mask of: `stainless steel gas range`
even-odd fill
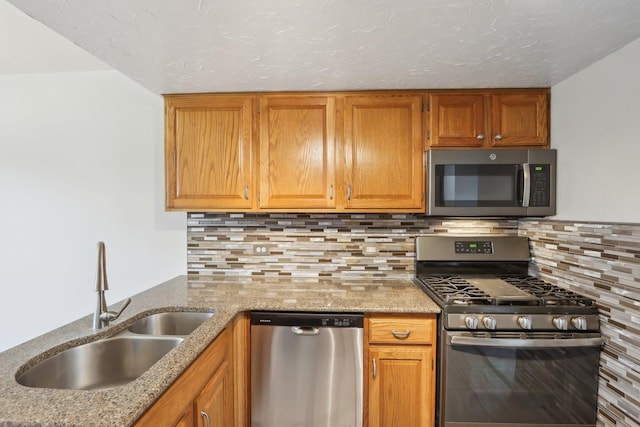
[[[596,425],[598,369],[602,338],[600,333],[597,308],[592,300],[529,275],[529,250],[527,238],[515,236],[470,236],[430,235],[416,238],[416,281],[442,308],[438,338],[439,364],[436,426],[441,427],[583,427]]]

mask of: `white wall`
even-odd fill
[[[164,213],[163,205],[163,100],[115,71],[0,75],[0,351],[92,312],[95,304],[96,243],[105,240],[110,288],[106,301],[111,304],[177,275],[186,273],[186,216],[181,213]]]
[[[640,38],[562,82],[552,87],[551,104],[551,135],[552,147],[558,149],[558,219],[591,221],[640,223]]]

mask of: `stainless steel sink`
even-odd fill
[[[25,373],[16,378],[17,382],[28,387],[66,389],[96,390],[125,384],[137,378],[141,375],[167,353],[182,342],[183,338],[179,337],[160,337],[121,335],[77,346],[57,354],[28,369]]]
[[[207,312],[163,312],[150,315],[140,319],[131,325],[128,329],[131,332],[138,334],[165,335],[188,335],[204,322],[211,317],[215,313]]]
[[[16,378],[17,382],[28,387],[45,388],[95,390],[122,385],[134,380],[141,375],[172,349],[181,343],[183,339],[214,314],[213,312],[163,312],[149,315],[134,322],[127,329],[112,337],[77,346],[59,353],[31,367]]]

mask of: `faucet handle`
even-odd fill
[[[118,312],[110,311],[106,311],[100,314],[99,318],[108,325],[109,322],[117,320],[123,312],[131,302],[131,298],[127,298],[124,303],[120,310]]]

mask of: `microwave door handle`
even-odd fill
[[[522,207],[528,208],[530,201],[531,183],[530,164],[525,162],[522,166],[523,170],[523,192]]]

